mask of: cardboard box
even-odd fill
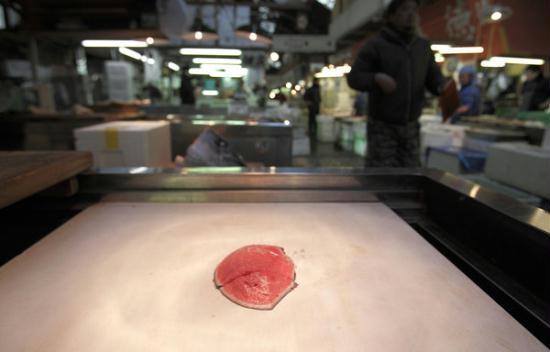
[[[74,133],[76,141],[76,150],[91,151],[94,157],[94,167],[102,168],[111,167],[168,167],[171,162],[171,149],[170,126],[168,122],[162,121],[120,121],[100,124],[88,127],[76,129]]]

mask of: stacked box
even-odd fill
[[[171,162],[171,140],[169,123],[165,121],[119,121],[100,124],[88,127],[76,129],[74,132],[77,150],[92,152],[94,157],[94,167],[102,168],[111,167],[168,167]]]

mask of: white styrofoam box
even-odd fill
[[[134,68],[132,64],[122,61],[105,61],[105,69],[107,88],[109,99],[114,100],[128,101],[132,99],[134,87],[133,86]]]
[[[292,151],[292,155],[295,156],[299,156],[310,155],[311,152],[310,147],[310,141],[309,137],[305,136],[297,138],[293,139]]]
[[[489,149],[491,145],[495,143],[495,141],[492,141],[480,139],[476,138],[466,137],[464,143],[464,147],[470,150],[480,151],[483,152],[487,152]]]
[[[348,119],[344,119],[342,122],[339,139],[340,137],[340,144],[342,148],[343,149],[347,151],[353,151],[353,141],[354,137],[353,132],[353,122]]]
[[[294,138],[298,138],[306,136],[307,134],[306,128],[302,127],[298,127],[294,126],[293,125],[292,134]]]
[[[460,160],[458,155],[449,153],[436,149],[431,149],[429,156],[425,162],[427,167],[441,170],[449,172],[456,175],[463,174]]]
[[[353,125],[353,149],[354,153],[360,156],[365,157],[367,152],[367,140],[366,121],[363,119],[357,119],[359,120],[354,120]]]
[[[332,116],[324,115],[317,115],[316,119],[317,123],[317,137],[318,141],[323,142],[334,142],[336,138],[335,133],[334,134],[335,128],[334,119]]]
[[[548,128],[545,128],[545,132],[543,141],[542,145],[543,149],[548,150],[550,151],[550,127],[546,127]]]
[[[489,178],[517,188],[535,195],[550,199],[550,152],[543,148],[517,142],[515,143],[496,143],[490,146],[485,171],[485,175]]]
[[[360,139],[356,138],[355,140],[354,138],[353,150],[355,154],[360,156],[365,157],[367,154],[367,143],[366,139]]]
[[[366,139],[366,121],[358,119],[353,121],[353,134],[354,138],[357,138]]]
[[[137,166],[160,167],[169,165],[171,161],[171,149],[170,126],[167,121],[120,121],[100,124],[74,130],[77,150],[93,152],[94,167],[133,167]]]
[[[453,146],[459,148],[463,147],[466,132],[469,128],[466,126],[460,126],[444,124],[431,124],[421,128],[421,147],[423,154],[427,147],[438,147]]]
[[[440,125],[443,121],[442,116],[430,114],[422,114],[419,120],[421,126],[426,126],[434,124],[436,125]]]

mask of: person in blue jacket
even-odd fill
[[[477,83],[476,70],[473,66],[467,65],[462,68],[459,73],[459,78],[461,86],[459,93],[460,105],[451,118],[451,123],[458,123],[463,116],[475,116],[480,114],[480,107],[481,93],[480,88]]]

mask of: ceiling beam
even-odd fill
[[[212,2],[208,1],[192,0],[186,0],[187,4],[191,5],[204,6],[248,6],[252,8],[266,7],[275,10],[289,10],[304,11],[308,9],[307,2],[296,2],[288,4],[281,4],[265,1],[245,1],[223,0],[216,0]]]
[[[31,11],[41,15],[71,16],[78,16],[87,15],[91,16],[96,15],[127,15],[129,12],[127,8],[38,8],[34,9],[31,9]]]
[[[0,38],[5,37],[15,38],[24,40],[28,40],[30,38],[47,38],[71,41],[79,41],[85,39],[131,39],[151,37],[160,38],[166,37],[159,30],[153,29],[129,29],[127,30],[101,30],[79,31],[19,31],[15,32],[5,31],[0,31]]]

